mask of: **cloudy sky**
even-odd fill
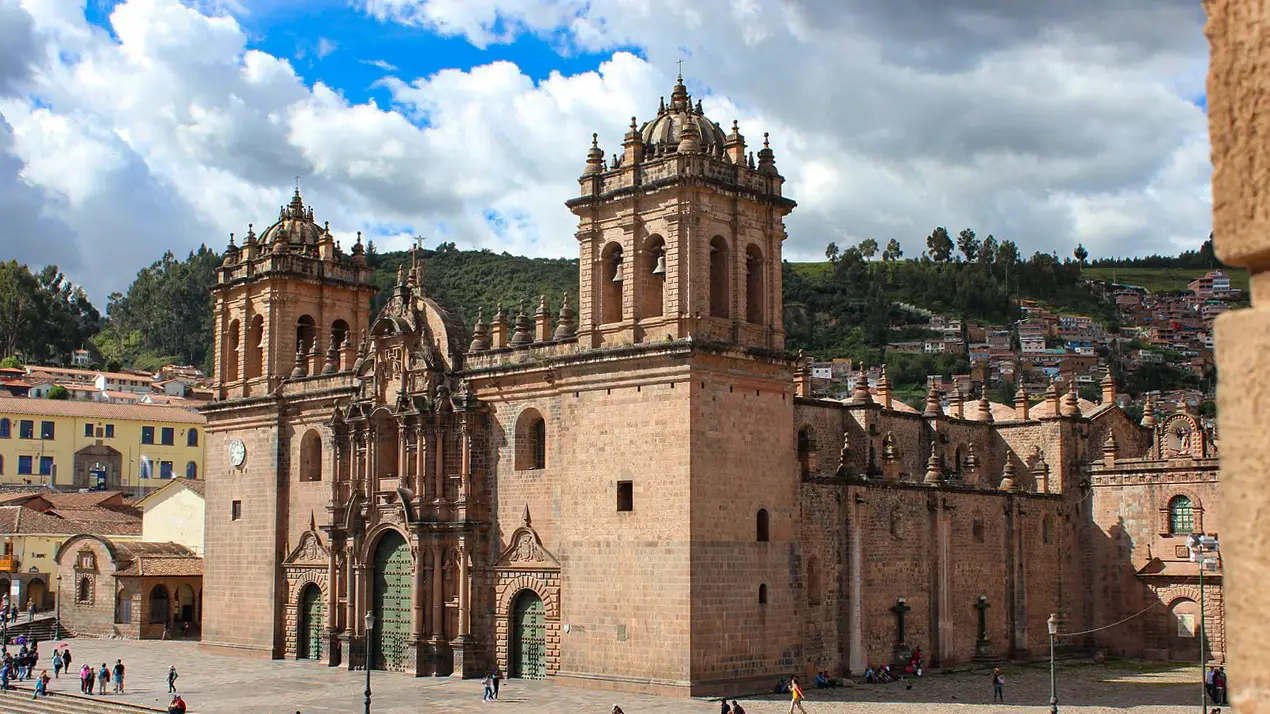
[[[671,88],[680,58],[689,89],[722,126],[736,119],[753,144],[767,130],[797,209],[789,220],[789,259],[820,259],[825,243],[897,238],[911,257],[936,224],[1015,240],[1027,255],[1037,249],[1067,255],[1082,241],[1094,256],[1170,252],[1197,247],[1210,230],[1209,164],[1203,86],[1207,55],[1201,5],[1193,0],[694,0],[0,0],[0,259],[59,264],[100,303],[166,249],[182,254],[204,242],[220,250],[231,231],[263,230],[299,181],[306,198],[344,241],[361,229],[387,249],[407,247],[410,235],[538,256],[574,255],[573,220],[562,202],[574,194],[593,130],[611,154],[633,114],[646,120]]]

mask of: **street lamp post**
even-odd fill
[[[62,580],[63,576],[59,573],[56,578],[57,584],[57,590],[55,594],[55,603],[56,607],[55,620],[55,640],[60,640],[60,595]]]
[[[1050,684],[1051,688],[1050,707],[1051,714],[1057,714],[1058,710],[1058,702],[1056,690],[1055,657],[1055,640],[1058,630],[1058,615],[1054,612],[1047,621],[1050,647]]]
[[[1188,547],[1191,553],[1190,560],[1198,564],[1199,572],[1200,606],[1199,638],[1199,656],[1201,668],[1201,714],[1207,710],[1208,699],[1207,680],[1207,659],[1205,648],[1206,627],[1205,622],[1205,603],[1204,572],[1207,566],[1218,564],[1217,557],[1211,557],[1207,554],[1219,555],[1220,551],[1219,539],[1215,536],[1192,534],[1188,539]]]
[[[372,637],[375,620],[374,614],[368,611],[365,617],[365,664],[366,676],[365,699],[365,714],[370,714],[371,710],[371,672],[373,660],[373,637]]]

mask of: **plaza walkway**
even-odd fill
[[[122,658],[128,669],[127,695],[106,697],[162,708],[167,702],[165,674],[170,663],[179,670],[178,689],[198,714],[354,714],[363,711],[364,674],[307,662],[254,659],[205,651],[195,643],[74,639],[70,643],[76,668],[86,661],[96,666]],[[520,714],[608,714],[615,702],[628,714],[717,714],[719,702],[611,693],[539,682],[512,680],[503,687],[500,702],[482,704],[480,680],[417,678],[405,675],[377,672],[372,673],[372,711],[378,714],[505,711]],[[911,690],[900,684],[809,692],[808,711],[812,714],[912,714],[1040,712],[1048,710],[1048,670],[1040,665],[1008,668],[1007,705],[993,705],[987,673],[962,673],[924,677]],[[1199,697],[1198,670],[1152,666],[1071,664],[1060,668],[1061,711],[1077,714],[1109,714],[1116,711],[1137,714],[1180,714],[1197,710]],[[749,714],[772,714],[786,711],[789,703],[781,697],[740,697]],[[53,685],[52,690],[78,691],[77,680],[64,678]]]

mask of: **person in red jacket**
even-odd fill
[[[168,714],[186,714],[187,708],[186,704],[180,695],[176,694],[173,698],[168,708]]]

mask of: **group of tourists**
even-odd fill
[[[94,695],[94,683],[98,684],[96,695],[105,695],[107,686],[113,682],[113,694],[124,694],[125,668],[121,660],[117,660],[114,666],[110,668],[104,661],[97,671],[86,663],[80,669],[81,693],[88,695]]]
[[[1214,704],[1218,704],[1223,705],[1228,704],[1227,697],[1227,682],[1224,667],[1216,666],[1212,666],[1207,673],[1205,679],[1205,688],[1207,692],[1209,700]]]
[[[735,700],[731,701],[731,706],[726,699],[721,700],[721,707],[720,714],[745,714],[744,708]]]

